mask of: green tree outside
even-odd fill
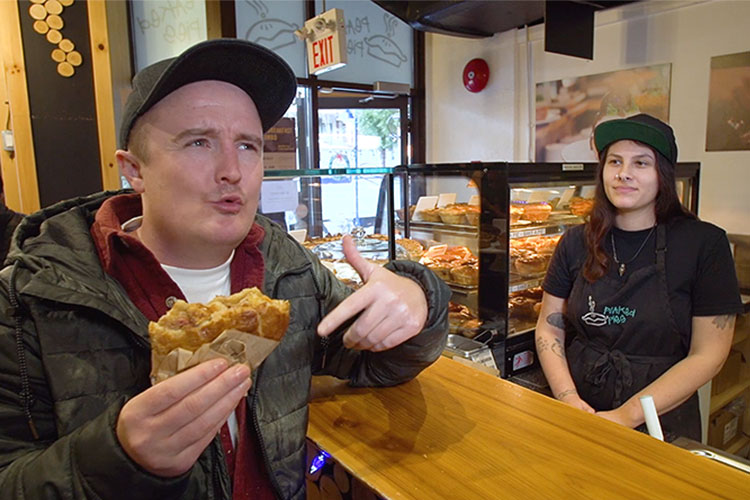
[[[380,141],[379,147],[381,155],[382,166],[386,168],[386,153],[399,143],[400,135],[400,113],[398,109],[364,109],[359,112],[359,126],[365,135],[377,136]]]

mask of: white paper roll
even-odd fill
[[[650,395],[644,395],[639,398],[643,411],[648,432],[653,437],[663,441],[664,439],[662,430],[659,419],[652,396]]]

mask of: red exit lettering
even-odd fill
[[[330,35],[322,39],[316,41],[312,43],[313,59],[313,68],[319,68],[325,66],[333,62],[333,35]]]

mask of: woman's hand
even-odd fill
[[[612,410],[604,411],[600,411],[595,413],[596,415],[618,424],[631,428],[637,427],[640,424],[632,422],[624,408],[622,406]]]
[[[735,319],[735,315],[724,315],[705,317],[692,317],[692,338],[688,355],[651,383],[630,398],[617,409],[596,414],[631,428],[637,427],[645,421],[639,398],[644,395],[652,395],[659,416],[677,407],[694,394],[696,390],[713,378],[720,370],[727,357],[732,343]]]
[[[581,410],[585,411],[589,413],[595,413],[594,409],[580,397],[575,389],[569,389],[571,390],[562,391],[555,395],[556,399]]]

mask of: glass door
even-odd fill
[[[334,91],[319,89],[318,140],[320,156],[319,169],[373,169],[394,167],[408,162],[407,148],[408,138],[408,98],[403,96]],[[321,215],[323,224],[331,233],[348,232],[355,227],[365,228],[368,233],[387,233],[387,177],[383,175],[361,176],[324,177],[320,179],[321,201]],[[355,200],[353,204],[347,204],[347,210],[342,209],[341,199]],[[395,193],[396,199],[400,199],[400,193]]]

